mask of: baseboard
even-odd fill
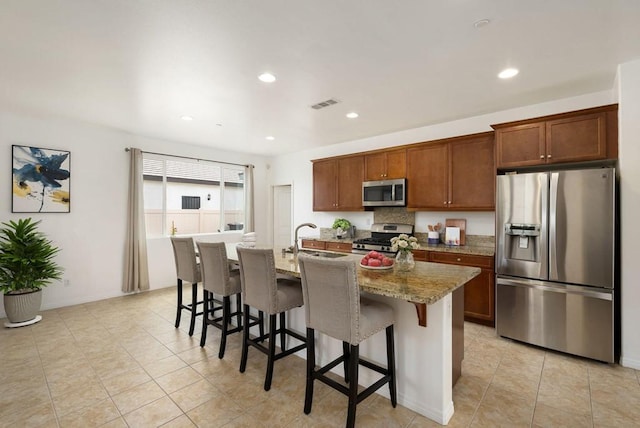
[[[454,405],[452,401],[449,404],[442,412],[440,409],[425,406],[424,403],[411,400],[409,400],[401,394],[398,394],[398,403],[403,406],[408,408],[442,425],[447,425],[454,413]]]
[[[620,365],[624,367],[636,369],[634,370],[640,370],[640,358],[627,357],[621,356],[620,359]]]

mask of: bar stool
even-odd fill
[[[222,360],[225,352],[227,335],[243,331],[242,320],[241,286],[239,269],[232,269],[227,258],[225,243],[209,242],[197,242],[201,268],[204,297],[203,321],[200,346],[204,346],[206,342],[207,326],[211,325],[220,329],[222,333],[218,357]],[[264,334],[263,315],[261,311],[259,318],[251,317],[249,326],[259,325],[261,334]],[[236,310],[231,313],[231,298],[236,295]],[[222,296],[222,303],[218,306],[214,305],[220,301],[214,299],[214,295]],[[230,328],[231,320],[235,316],[237,326]],[[215,312],[222,310],[222,315],[217,318]]]
[[[354,261],[322,259],[318,257],[299,255],[298,260],[301,273],[307,331],[307,368],[304,412],[309,415],[312,406],[314,381],[319,380],[349,397],[346,427],[353,427],[355,423],[356,405],[388,382],[391,402],[394,409],[397,404],[397,397],[395,373],[394,338],[393,328],[394,318],[393,309],[388,305],[360,296],[357,280],[357,269]],[[315,330],[339,340],[343,341],[343,355],[319,369],[315,370]],[[359,358],[359,344],[369,337],[386,328],[387,368]],[[380,379],[358,394],[358,368],[359,364],[383,375]],[[324,375],[342,362],[345,366],[345,379],[347,387]]]
[[[264,385],[266,391],[270,390],[273,374],[274,362],[305,348],[306,337],[286,328],[286,311],[303,305],[302,291],[299,280],[276,278],[275,262],[273,250],[249,248],[238,246],[237,251],[240,264],[241,281],[244,304],[244,318],[248,319],[250,306],[269,315],[269,333],[250,339],[248,322],[243,325],[243,342],[240,372],[245,372],[249,345],[268,355],[267,370]],[[302,344],[286,350],[285,343],[287,335],[300,340]],[[277,335],[280,335],[280,353],[275,352]],[[279,315],[279,328],[276,328],[276,315]],[[268,338],[268,347],[261,343]]]
[[[177,274],[177,311],[175,325],[177,329],[180,325],[182,310],[188,310],[191,314],[189,336],[193,335],[195,325],[196,317],[203,312],[197,312],[197,305],[204,302],[197,302],[197,285],[201,280],[200,266],[197,262],[193,238],[189,237],[181,238],[175,237],[171,237],[171,241],[173,249]],[[191,283],[192,289],[192,297],[191,304],[183,304],[182,287],[184,281]]]

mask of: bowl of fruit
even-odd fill
[[[394,259],[388,257],[383,254],[376,251],[370,251],[361,259],[360,264],[362,268],[374,270],[385,270],[392,269],[394,264]]]

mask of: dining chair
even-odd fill
[[[197,285],[201,280],[201,275],[200,266],[197,260],[193,238],[189,237],[171,237],[171,241],[173,250],[177,275],[177,309],[175,325],[176,329],[180,326],[182,310],[186,310],[190,311],[191,317],[189,331],[189,336],[193,335],[197,315],[202,315],[202,312],[197,312],[197,305],[204,303],[197,300]],[[187,304],[183,304],[183,280],[191,284],[191,303]]]
[[[356,405],[387,383],[389,387],[391,404],[395,408],[397,404],[394,345],[394,315],[392,306],[361,296],[358,288],[356,262],[351,260],[335,260],[303,255],[298,255],[298,261],[301,275],[306,325],[307,342],[307,362],[304,413],[309,414],[312,408],[314,381],[318,380],[348,396],[347,427],[353,427],[355,423]],[[315,369],[315,330],[343,342],[343,354],[321,368]],[[387,368],[360,358],[359,353],[359,344],[381,330],[386,330]],[[358,393],[358,372],[359,364],[379,373],[383,376],[374,383]],[[340,363],[344,364],[346,386],[324,374]]]
[[[228,260],[225,244],[221,242],[197,242],[198,251],[200,260],[204,297],[203,323],[200,343],[201,347],[205,346],[207,333],[207,326],[211,325],[221,330],[221,338],[218,356],[222,360],[225,352],[227,335],[242,331],[244,322],[250,322],[249,327],[259,325],[261,334],[264,334],[263,319],[262,311],[258,318],[252,317],[242,320],[242,306],[240,273],[239,269],[233,269]],[[231,296],[235,296],[235,312],[231,310]],[[221,305],[215,306],[218,301],[213,297],[217,295],[222,297]],[[216,318],[215,312],[222,310],[222,315]],[[236,321],[235,326],[231,325],[233,316]]]
[[[245,318],[249,317],[250,307],[262,311],[269,316],[269,332],[254,338],[250,337],[248,323],[243,324],[242,354],[240,368],[240,372],[244,372],[246,368],[249,346],[253,347],[267,355],[267,368],[264,385],[266,392],[270,389],[272,380],[275,361],[299,351],[305,349],[306,338],[301,334],[286,328],[286,311],[303,305],[302,291],[300,281],[292,278],[277,278],[276,274],[274,254],[272,249],[260,249],[238,246],[237,250],[240,266],[242,293],[244,304],[243,309]],[[303,343],[286,350],[286,336],[293,337]],[[280,351],[276,354],[276,338],[279,334],[280,340]],[[265,340],[269,341],[267,347],[263,344]],[[279,318],[279,326],[276,325]]]

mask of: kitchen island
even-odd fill
[[[411,272],[397,272],[393,270],[368,270],[358,266],[358,281],[362,291],[370,298],[382,301],[393,307],[395,315],[396,369],[398,397],[399,403],[441,424],[447,424],[454,411],[452,396],[454,377],[459,375],[459,365],[463,356],[463,285],[480,273],[480,269],[475,268],[424,262],[416,262],[416,266]],[[378,363],[386,364],[385,335],[376,335],[361,345],[361,356]],[[342,352],[342,343],[322,335],[317,338],[317,364],[324,365]],[[286,275],[300,277],[296,256],[275,250],[276,272]],[[289,316],[289,327],[300,332],[305,332],[304,308],[296,308]],[[368,370],[361,370],[360,380],[363,385],[373,383],[378,375]],[[227,252],[230,260],[238,260],[234,244],[227,244]],[[359,261],[362,255],[344,254],[339,259]],[[388,390],[383,388],[377,392],[388,397]],[[306,358],[303,351],[299,356]]]

